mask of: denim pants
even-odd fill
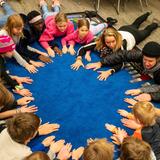
[[[49,11],[48,8],[48,6],[46,5],[42,5],[41,9],[42,11],[44,21],[48,16],[55,15],[60,12],[60,6],[56,5],[54,7],[53,6],[51,10],[53,11]]]
[[[0,26],[3,26],[6,22],[9,16],[15,13],[15,12],[8,3],[4,3],[2,7],[5,13],[5,16],[4,14],[0,14]]]

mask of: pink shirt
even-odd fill
[[[46,18],[45,23],[46,27],[44,31],[40,37],[39,41],[42,46],[43,46],[46,50],[49,46],[48,42],[54,40],[55,37],[66,36],[64,35],[68,36],[67,35],[72,33],[73,31],[74,33],[74,27],[73,23],[69,21],[67,25],[67,27],[65,31],[63,32],[59,31],[59,30],[56,25],[55,20],[53,16],[50,16]]]
[[[83,44],[87,44],[91,42],[94,38],[94,37],[91,31],[89,31],[87,35],[82,39],[80,39],[78,29],[77,30],[63,38],[61,42],[62,42],[62,46],[67,45],[67,42],[69,42],[69,44],[75,45],[75,43]]]

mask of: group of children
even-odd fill
[[[106,80],[109,76],[118,71],[123,67],[123,63],[128,62],[140,62],[142,66],[144,74],[149,74],[153,79],[155,84],[136,89],[126,91],[126,94],[137,95],[134,99],[125,99],[126,102],[131,104],[133,108],[133,113],[129,113],[124,110],[119,110],[120,115],[126,117],[121,121],[125,126],[136,130],[131,138],[125,130],[118,128],[114,125],[106,124],[106,128],[114,133],[112,138],[116,144],[121,144],[121,153],[119,159],[124,160],[128,159],[139,160],[143,160],[160,159],[160,131],[159,120],[160,110],[147,101],[160,101],[160,94],[159,90],[160,78],[160,45],[155,42],[150,42],[145,45],[141,51],[132,50],[133,48],[151,34],[152,31],[159,27],[159,22],[156,21],[149,25],[143,30],[138,29],[142,22],[146,20],[152,12],[148,12],[139,17],[130,25],[121,26],[118,31],[107,23],[93,24],[89,18],[82,18],[77,21],[77,26],[76,31],[72,22],[67,18],[66,14],[60,11],[60,5],[59,0],[52,0],[52,11],[48,10],[47,2],[44,0],[39,0],[42,14],[37,11],[31,11],[28,15],[20,14],[16,14],[5,0],[0,0],[1,7],[6,11],[6,15],[0,18],[0,24],[2,28],[0,31],[0,74],[1,78],[0,89],[0,119],[6,121],[0,121],[0,143],[3,147],[0,152],[0,157],[6,160],[16,159],[17,160],[47,160],[56,158],[62,160],[69,159],[72,155],[72,159],[77,160],[83,155],[84,160],[101,159],[113,160],[114,146],[105,139],[100,139],[96,140],[90,139],[86,148],[80,147],[76,150],[71,151],[72,145],[61,140],[54,142],[55,137],[51,136],[46,138],[42,143],[35,146],[31,150],[27,145],[31,140],[38,135],[46,135],[55,131],[61,127],[57,124],[47,124],[41,125],[41,121],[39,117],[34,114],[38,108],[35,106],[26,106],[34,99],[31,92],[23,87],[23,83],[32,84],[33,80],[28,77],[10,76],[5,68],[6,58],[15,58],[17,62],[31,73],[36,73],[39,67],[44,67],[46,63],[51,63],[53,58],[56,54],[60,55],[69,53],[73,56],[76,52],[74,47],[77,42],[82,45],[78,51],[75,63],[71,65],[71,69],[78,70],[81,66],[87,69],[96,70],[104,66],[108,66],[112,68],[106,71],[97,71],[101,74],[98,77],[99,80]],[[97,50],[102,61],[94,63],[90,63],[85,67],[82,61],[82,57],[84,54],[87,61],[91,61],[91,50]],[[41,46],[45,49],[47,53],[41,51],[30,46],[35,42],[39,42]],[[11,92],[7,89],[5,85],[9,86],[13,92],[25,97],[16,100]],[[61,42],[62,50],[55,40],[58,37],[62,37]],[[47,154],[44,153],[44,147],[50,147]],[[101,32],[102,32],[96,39],[95,36]]]

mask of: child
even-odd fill
[[[30,155],[23,160],[51,160],[48,155],[44,152],[38,151],[39,152],[35,152]]]
[[[12,118],[8,120],[7,121],[7,128],[2,131],[0,135],[0,145],[4,147],[0,149],[0,157],[1,159],[10,160],[12,159],[21,160],[27,156],[29,156],[32,152],[30,148],[27,145],[30,141],[32,139],[37,135],[38,131],[40,136],[41,134],[39,130],[40,125],[40,123],[41,123],[39,118],[37,115],[30,113],[19,113],[21,114],[17,114]],[[39,145],[39,149],[37,148],[39,150],[45,149],[44,148],[44,146],[49,146],[52,142],[54,138],[55,137],[51,136],[47,138],[42,142],[42,145]],[[50,158],[53,159],[55,155],[54,150],[52,153],[52,148],[50,148],[49,153]],[[64,141],[62,139],[57,145],[63,146],[64,145]],[[49,128],[44,127],[46,131]]]
[[[4,27],[0,32],[0,35],[9,35],[13,40],[15,44],[18,44],[21,37],[22,39],[23,35],[22,31],[23,27],[23,22],[20,16],[16,14],[15,14],[13,15],[12,15],[8,18],[6,23]],[[34,65],[37,66],[38,67],[43,66],[43,63],[32,61],[29,62],[33,64],[32,66],[31,64],[27,63],[19,54],[15,49],[14,52],[13,56],[17,61],[20,65],[24,66],[28,71],[33,73],[37,72],[37,70],[33,65]]]
[[[83,158],[85,160],[113,160],[114,152],[114,148],[113,144],[112,144],[106,141],[108,140],[104,139],[98,139],[100,140],[95,140],[89,143],[87,147],[84,149]]]
[[[149,102],[137,102],[133,107],[133,113],[135,120],[139,125],[133,135],[135,137],[142,139],[150,144],[154,153],[155,153],[157,159],[159,159],[160,157],[160,122],[159,118],[157,118],[156,114],[156,110],[153,105]],[[115,135],[117,132],[115,127],[114,129],[113,125],[111,128],[110,125],[106,125],[106,128],[110,130],[110,129],[112,130],[113,128]],[[123,136],[121,136],[121,139],[123,139]],[[125,136],[127,136],[126,133]]]
[[[51,9],[53,11],[49,12],[47,5],[46,0],[39,0],[39,4],[40,4],[43,16],[43,19],[45,19],[49,16],[54,16],[58,13],[60,12],[60,4],[59,0],[52,0],[52,4]]]
[[[72,55],[76,54],[75,53],[74,47],[75,43],[78,43],[84,45],[82,44],[87,44],[91,42],[94,38],[93,35],[89,29],[90,25],[88,20],[86,19],[79,19],[77,24],[77,28],[78,27],[76,31],[75,31],[71,34],[62,39],[62,44],[63,48],[62,49],[63,53],[66,53],[67,51]],[[89,50],[86,54],[88,55],[86,56],[89,61],[90,57],[90,52]],[[70,46],[69,47],[68,49],[67,46],[67,42],[68,42]]]
[[[59,37],[63,36],[63,37],[68,35],[74,31],[74,27],[73,23],[69,21],[64,13],[60,12],[54,17],[55,16],[50,16],[46,18],[45,22],[46,28],[42,34],[39,40],[40,44],[47,50],[49,56],[54,57],[55,55],[54,51],[52,50],[50,46],[52,46],[53,40],[56,38],[54,37]],[[63,38],[62,39],[63,41]]]
[[[120,156],[119,160],[125,160],[129,159],[136,160],[156,160],[156,158],[149,144],[143,141],[133,137],[128,137],[124,139],[121,145],[120,150]]]
[[[10,117],[18,113],[23,112],[21,113],[28,112],[35,112],[37,111],[37,107],[32,106],[28,107],[26,105],[30,103],[30,102],[34,100],[34,98],[32,97],[24,97],[17,100],[16,101],[13,95],[10,91],[6,89],[4,85],[0,83],[0,100],[1,98],[0,105],[0,119],[5,119]],[[17,106],[21,106],[21,108],[17,108]]]
[[[0,36],[0,69],[1,75],[0,73],[1,77],[0,78],[4,80],[7,84],[8,85],[17,93],[23,96],[31,96],[32,94],[28,89],[24,89],[22,85],[20,84],[18,84],[18,82],[14,80],[7,74],[5,66],[5,59],[3,58],[7,57],[11,58],[15,49],[15,45],[12,39],[10,38],[12,37],[6,36]],[[29,80],[30,82],[30,79]]]

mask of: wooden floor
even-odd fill
[[[118,15],[115,9],[113,4],[117,3],[117,0],[101,0],[100,5],[100,7],[98,13],[104,18],[108,17],[110,16],[118,19],[118,23],[115,27],[118,29],[121,26],[125,24],[129,24],[135,20],[135,18],[139,16],[147,11],[151,11],[153,12],[145,23],[142,24],[141,28],[145,28],[144,27],[152,22],[153,18],[156,18],[160,20],[160,13],[159,9],[160,5],[160,0],[148,0],[148,6],[147,8],[144,4],[143,13],[141,10],[140,3],[139,5],[139,0],[128,0],[125,10],[124,9],[122,3],[120,9],[120,14]],[[94,0],[60,0],[62,5],[62,11],[67,12],[75,12],[89,10],[94,10],[93,1]],[[24,13],[28,13],[30,11],[34,9],[39,10],[38,2],[40,1],[36,0],[21,0],[21,4],[15,0],[9,0],[7,1],[11,4],[15,11]],[[155,41],[159,43],[160,43],[160,27],[155,31],[144,41],[139,45],[140,48],[144,46],[144,44],[148,42],[149,41]],[[47,0],[47,1],[49,5],[51,4],[51,0]]]

